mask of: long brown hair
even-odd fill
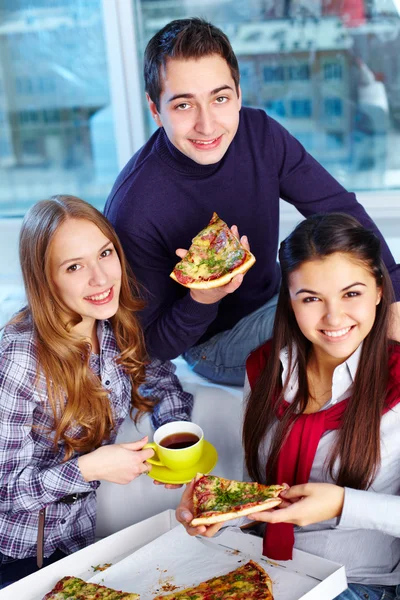
[[[109,438],[114,426],[114,421],[108,393],[89,367],[91,348],[87,341],[79,338],[72,329],[81,321],[82,317],[67,307],[58,296],[50,274],[50,260],[52,241],[60,226],[69,219],[86,220],[96,225],[113,244],[120,260],[122,273],[119,308],[110,321],[120,353],[117,360],[129,377],[131,384],[131,416],[136,408],[135,423],[143,413],[153,410],[154,402],[139,395],[138,388],[144,381],[146,359],[142,331],[134,314],[143,307],[143,302],[138,298],[137,287],[127,264],[120,242],[112,227],[103,215],[91,205],[76,197],[67,195],[59,195],[35,204],[27,213],[22,224],[19,246],[20,260],[28,304],[13,320],[18,322],[31,318],[34,328],[38,362],[37,385],[41,374],[45,375],[48,399],[54,416],[54,447],[61,439],[66,445],[66,460],[75,452],[89,452]],[[75,439],[67,434],[71,424],[80,426],[83,432]]]
[[[345,214],[332,213],[325,215],[315,215],[300,223],[280,246],[279,257],[282,273],[282,280],[275,319],[270,357],[248,398],[244,418],[243,439],[247,469],[252,478],[259,481],[265,478],[265,465],[260,465],[259,450],[267,432],[276,419],[274,406],[283,399],[289,378],[281,386],[281,365],[279,355],[282,348],[287,347],[289,355],[289,375],[297,365],[298,373],[298,392],[282,420],[278,423],[269,454],[269,459],[272,469],[268,475],[272,476],[277,457],[295,417],[306,409],[309,394],[307,374],[307,364],[312,346],[299,329],[291,304],[289,294],[289,276],[305,262],[323,258],[339,252],[360,263],[373,275],[382,295],[372,329],[364,340],[354,384],[354,391],[345,411],[342,426],[338,433],[336,442],[329,456],[328,471],[339,485],[365,490],[371,485],[380,462],[380,421],[387,392],[388,376],[388,330],[390,315],[390,305],[394,298],[392,284],[380,253],[380,241],[374,233],[362,227],[357,220]],[[339,458],[339,471],[334,478],[334,463]],[[295,360],[293,351],[294,347],[298,353]]]

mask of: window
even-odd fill
[[[304,146],[311,151],[318,149],[317,157],[347,189],[400,189],[400,21],[398,3],[387,0],[344,2],[312,2],[308,0],[265,2],[258,0],[248,3],[238,0],[219,2],[192,0],[174,0],[167,15],[162,2],[149,0],[130,0],[137,16],[138,55],[141,64],[144,46],[152,35],[170,20],[199,14],[221,28],[228,36],[240,62],[252,63],[255,75],[250,84],[246,81],[245,103],[264,108],[272,117],[285,119],[284,125],[296,136],[300,134],[296,128],[298,120]],[[332,121],[334,132],[329,133]]]
[[[114,125],[111,107],[103,17],[101,0],[2,0],[0,14],[0,111],[3,120],[0,129],[0,215],[23,215],[31,203],[58,193],[69,192],[88,200],[102,208],[119,170],[114,139]]]
[[[312,111],[312,103],[310,99],[292,99],[290,102],[291,112],[290,116],[294,118],[307,118],[311,117]]]
[[[286,115],[286,110],[285,105],[283,100],[272,100],[267,102],[265,108],[268,114],[273,117],[285,117]]]
[[[343,112],[343,104],[341,99],[337,97],[333,97],[329,98],[324,98],[324,113],[326,117],[338,117],[342,116]]]
[[[325,63],[323,66],[323,76],[325,80],[338,80],[342,79],[343,76],[342,71],[342,67],[341,63],[337,62],[328,62],[330,63]]]
[[[302,81],[310,79],[310,70],[309,65],[305,64],[303,65],[296,65],[288,66],[287,69],[288,75],[288,79],[292,81]]]
[[[17,95],[31,95],[33,92],[33,84],[31,78],[26,76],[17,76],[15,82],[15,90]]]
[[[283,66],[276,66],[272,67],[270,66],[265,66],[263,69],[263,74],[264,82],[266,83],[280,81],[284,81],[284,70]]]

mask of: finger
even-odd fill
[[[242,245],[246,250],[250,251],[250,247],[247,236],[246,237],[245,235],[240,238],[240,241]]]
[[[181,502],[181,504],[191,501],[193,494],[194,486],[196,482],[194,478],[192,481],[187,484],[185,489],[182,495]]]
[[[154,456],[155,454],[154,450],[151,448],[145,448],[147,449],[137,451],[136,455],[138,459],[139,460],[144,463],[146,460]],[[150,464],[148,466],[151,468]]]
[[[175,251],[176,255],[180,257],[180,258],[184,258],[186,255],[188,251],[188,250],[179,248]]]
[[[287,507],[291,506],[292,502],[296,502],[295,501],[287,502],[289,501],[282,500],[281,504],[279,506],[279,509],[287,508]],[[278,510],[278,507],[276,507],[277,508]]]
[[[268,523],[282,523],[286,522],[291,523],[293,522],[293,505],[288,506],[290,507],[275,510],[265,511],[248,515],[248,518],[251,520]]]
[[[165,484],[162,482],[156,480],[152,480],[155,485],[163,486],[167,489],[178,489],[184,486],[180,485],[170,484]]]
[[[240,286],[243,281],[244,276],[242,275],[244,274],[239,274],[232,278],[232,279],[225,287],[224,285],[226,293],[233,293]]]
[[[193,515],[188,508],[184,505],[179,505],[176,510],[176,517],[179,522],[185,525],[188,525],[193,519]]]
[[[143,448],[143,447],[148,441],[148,436],[144,436],[143,438],[137,441],[133,442],[123,443],[119,444],[120,447],[133,451],[139,450]]]
[[[221,529],[222,525],[223,524],[219,523],[207,527],[205,532],[203,535],[206,537],[212,537]]]
[[[238,227],[236,225],[232,225],[231,228],[232,233],[239,239],[239,234]]]
[[[300,499],[301,498],[307,495],[307,488],[306,484],[300,484],[291,487],[285,490],[281,493],[281,496],[286,500]]]
[[[152,467],[148,465],[145,463],[138,465],[138,470],[140,474],[147,474],[150,472],[151,468]]]
[[[186,525],[185,524],[185,528],[188,534],[192,536],[201,535],[205,535],[207,530],[206,526],[190,527],[192,526]]]

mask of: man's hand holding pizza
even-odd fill
[[[197,244],[192,244],[189,251],[182,248],[175,250],[180,259],[190,259],[185,266],[178,263],[170,276],[181,284],[189,288],[192,299],[201,304],[213,304],[228,295],[236,291],[241,284],[245,273],[255,263],[255,258],[251,253],[247,236],[239,237],[239,232],[236,225],[232,225],[231,230],[215,213],[208,226],[193,239],[193,243],[199,237]],[[211,265],[211,269],[208,273],[209,279],[205,278],[203,271],[200,276],[197,270],[199,262],[193,262],[193,253],[200,257],[200,264],[207,269],[207,265]],[[189,267],[195,265],[194,270]],[[200,278],[196,281],[195,276]]]

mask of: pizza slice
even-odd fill
[[[240,600],[273,600],[272,591],[272,583],[270,578],[260,565],[251,560],[249,562],[235,570],[225,575],[215,577],[194,587],[170,594],[162,596],[158,596],[153,600],[214,600],[212,599],[225,600],[231,599]]]
[[[119,591],[94,583],[88,583],[78,577],[66,576],[57,583],[54,589],[44,596],[43,600],[130,600],[138,600],[140,596],[134,593],[127,593]]]
[[[285,488],[280,485],[267,486],[254,482],[240,482],[226,479],[211,475],[197,474],[193,492],[193,511],[194,517],[190,526],[208,525],[226,521],[257,512],[270,509],[280,504],[282,500],[278,496]]]
[[[219,287],[229,283],[234,276],[240,273],[244,273],[255,263],[255,257],[240,242],[232,232],[226,223],[214,212],[213,216],[208,225],[193,238],[192,243],[186,255],[175,267],[170,276],[181,285],[195,289],[205,289]]]

